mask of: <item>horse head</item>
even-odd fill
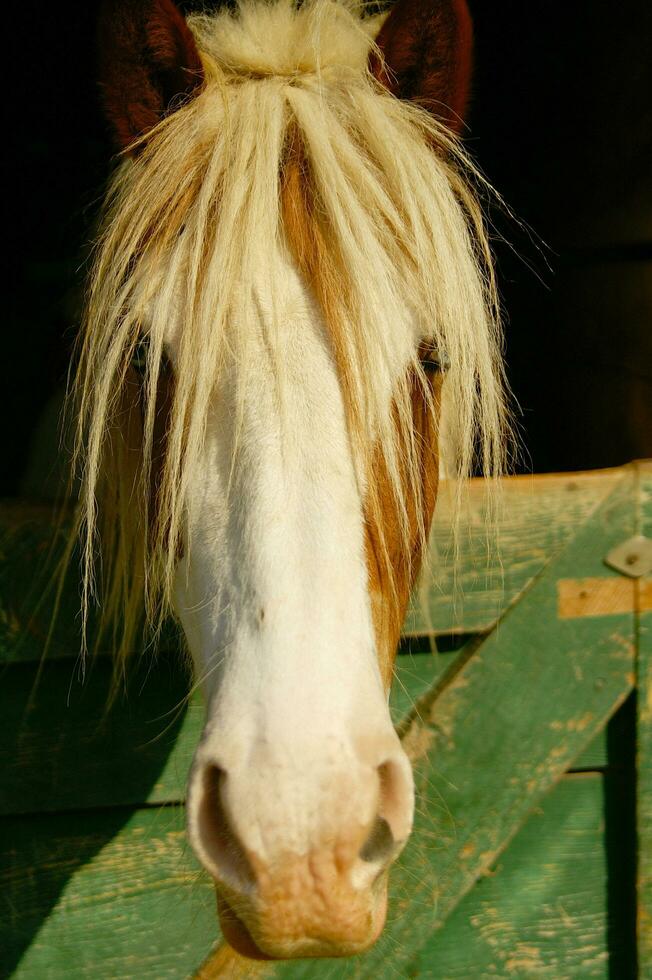
[[[90,598],[95,532],[102,538],[106,614],[122,621],[121,652],[135,646],[140,609],[154,627],[169,610],[178,618],[207,703],[207,718],[190,774],[187,803],[189,841],[215,882],[223,933],[236,949],[255,957],[342,955],[363,951],[380,935],[386,915],[388,870],[411,832],[415,796],[410,764],[392,725],[387,702],[400,626],[425,546],[437,491],[443,362],[450,361],[443,393],[451,469],[463,476],[479,461],[495,468],[502,449],[502,391],[491,263],[478,204],[470,185],[471,166],[454,136],[469,88],[470,24],[463,0],[398,1],[389,15],[366,16],[353,0],[243,0],[232,10],[183,18],[170,0],[126,0],[105,4],[100,26],[103,98],[123,159],[111,184],[91,282],[78,377],[86,593]]]

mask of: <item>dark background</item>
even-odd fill
[[[496,252],[507,325],[506,357],[509,377],[521,410],[520,423],[525,452],[521,466],[539,471],[607,466],[652,454],[652,5],[648,0],[625,0],[618,4],[604,0],[491,0],[471,0],[476,40],[476,67],[467,141],[473,155],[524,226],[496,214]],[[10,51],[3,98],[10,111],[5,198],[8,205],[5,325],[1,383],[4,398],[0,495],[39,494],[57,456],[55,427],[80,306],[85,259],[112,152],[96,94],[94,36],[97,1],[60,3],[21,2],[7,17]]]

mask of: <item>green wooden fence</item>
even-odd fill
[[[255,965],[219,943],[212,887],[189,852],[183,830],[184,782],[202,723],[202,704],[172,652],[142,657],[130,668],[126,694],[106,709],[111,664],[98,655],[80,682],[75,588],[66,593],[46,660],[41,660],[52,605],[41,598],[53,534],[40,509],[13,505],[0,511],[0,719],[0,973],[18,978],[178,978],[189,977],[460,978],[652,978],[652,577],[632,579],[604,565],[609,550],[636,534],[652,534],[652,465],[635,464],[612,471],[506,480],[502,517],[493,535],[500,549],[488,547],[481,481],[471,487],[455,564],[448,534],[448,501],[442,495],[432,538],[431,570],[408,618],[391,701],[393,716],[415,768],[418,802],[414,835],[394,870],[389,924],[379,943],[361,958]]]

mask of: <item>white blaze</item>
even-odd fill
[[[291,264],[279,252],[273,272],[277,277],[273,294],[282,297],[283,309],[265,308],[271,289],[262,281],[256,300],[259,322],[246,364],[233,364],[224,374],[212,404],[202,461],[192,476],[185,554],[177,571],[176,607],[209,703],[207,726],[196,756],[196,771],[210,762],[233,775],[229,785],[238,792],[237,808],[248,816],[240,825],[241,842],[264,859],[282,851],[306,853],[329,821],[343,818],[368,826],[378,805],[377,793],[354,793],[355,785],[376,779],[376,767],[389,757],[403,756],[392,728],[378,666],[367,585],[362,497],[353,466],[338,375],[321,314]],[[236,385],[247,383],[244,405],[238,418]],[[407,836],[411,814],[406,814],[405,825],[394,832]]]

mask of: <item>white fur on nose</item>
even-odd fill
[[[177,573],[176,604],[208,703],[208,718],[191,777],[188,810],[190,837],[206,868],[240,894],[257,887],[256,874],[293,854],[346,853],[346,879],[364,888],[407,839],[412,821],[413,797],[411,770],[392,727],[378,666],[367,585],[362,494],[354,470],[338,377],[321,315],[289,262],[279,255],[274,273],[283,281],[284,311],[265,309],[266,283],[261,283],[259,342],[252,347],[250,364],[232,364],[214,398],[201,465],[192,477],[185,553]],[[248,388],[244,403],[236,397],[244,375]]]

